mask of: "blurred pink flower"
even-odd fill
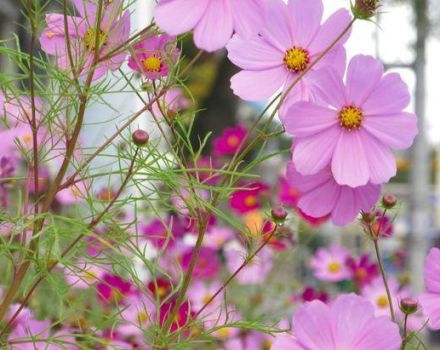
[[[378,276],[378,268],[377,264],[369,261],[369,254],[364,254],[357,260],[353,257],[349,257],[346,262],[346,266],[347,265],[351,272],[351,278],[355,284],[358,288],[362,288],[372,282],[374,278]]]
[[[236,191],[233,193],[229,201],[229,204],[232,210],[233,210],[239,214],[243,214],[252,211],[261,207],[262,203],[261,196],[268,192],[269,188],[266,184],[259,182],[255,182],[242,186],[245,188]]]
[[[82,289],[90,288],[89,287],[96,284],[105,273],[105,269],[102,267],[92,263],[81,260],[74,265],[70,265],[65,267],[64,274],[66,281],[70,287]]]
[[[173,332],[185,326],[189,322],[192,315],[189,302],[185,301],[179,308],[176,316],[171,326],[170,331]],[[160,325],[163,326],[168,316],[169,316],[175,305],[175,301],[170,301],[165,303],[161,304],[159,313]]]
[[[371,210],[379,198],[381,186],[369,183],[369,184],[355,188],[339,185],[335,180],[329,167],[314,175],[304,176],[297,171],[293,162],[289,162],[287,166],[287,177],[298,189],[301,193],[301,197],[298,203],[298,207],[306,214],[313,217],[322,217],[327,215],[331,216],[332,222],[336,225],[343,226],[349,224],[355,220],[361,210],[368,212]]]
[[[330,298],[327,292],[313,288],[314,287],[305,287],[300,296],[302,301],[305,302],[310,302],[316,300],[326,303],[328,302]]]
[[[165,95],[152,105],[152,112],[156,117],[160,117],[173,118],[176,114],[182,110],[190,107],[190,101],[184,94],[183,89],[179,87],[175,87],[167,91]]]
[[[319,88],[324,104],[320,105],[312,102],[302,102],[292,105],[281,118],[286,130],[295,138],[295,145],[292,150],[294,164],[299,173],[306,175],[316,174],[330,165],[336,183],[353,187],[364,186],[370,183],[379,184],[389,181],[396,173],[396,161],[390,148],[405,149],[410,147],[417,133],[417,119],[414,114],[402,111],[409,105],[410,95],[407,86],[396,72],[385,75],[382,63],[370,56],[357,55],[353,58],[348,67],[345,86],[340,76],[331,70],[321,73]]]
[[[98,295],[99,300],[105,303],[119,303],[132,292],[132,287],[131,283],[125,280],[119,276],[112,274],[106,273],[99,282],[96,287]]]
[[[145,330],[149,327],[154,320],[155,304],[151,301],[155,299],[151,295],[147,295],[140,292],[129,296],[129,297],[124,300],[124,305],[121,305],[120,316],[123,321],[121,325],[119,325],[118,330],[120,332],[126,337],[135,336],[141,336]]]
[[[233,239],[235,235],[233,230],[227,227],[213,226],[209,230],[206,234],[203,243],[204,246],[209,248],[216,249],[220,249],[229,241]]]
[[[217,281],[213,281],[209,283],[205,281],[201,280],[195,280],[191,285],[188,291],[188,297],[190,304],[191,308],[194,312],[198,312],[214,295],[221,287],[223,285]],[[219,309],[220,309],[224,300],[224,294],[222,291],[207,307],[203,313],[201,313],[201,317],[205,319],[205,317]]]
[[[223,48],[226,44],[234,31],[246,37],[257,34],[264,23],[265,8],[264,7],[265,0],[224,0],[220,1],[216,0],[160,0],[155,12],[155,20],[159,27],[170,35],[178,35],[194,29],[194,40],[197,47],[211,52]]]
[[[231,155],[234,155],[239,148],[239,147],[243,147],[242,143],[244,140],[248,131],[246,127],[242,125],[237,125],[239,126],[225,128],[220,136],[216,137],[213,141],[213,151],[214,155],[219,157]]]
[[[432,248],[425,260],[424,276],[426,292],[420,295],[419,300],[425,313],[429,318],[429,327],[436,330],[440,328],[440,249],[436,248]]]
[[[207,247],[203,247],[200,251],[193,273],[193,278],[199,278],[204,280],[214,278],[219,272],[221,268],[221,262],[216,250]],[[190,264],[194,251],[193,247],[184,253],[182,257],[182,267],[185,272],[189,269]]]
[[[332,350],[399,350],[401,342],[398,326],[385,317],[375,317],[371,304],[363,298],[353,294],[339,296],[330,306],[318,301],[313,301],[302,306],[296,313],[293,319],[293,328],[294,338],[284,334],[278,336],[271,350],[315,350],[319,349]]]
[[[346,265],[346,261],[350,256],[350,252],[342,246],[333,245],[327,249],[325,248],[320,248],[315,254],[312,259],[310,265],[314,272],[315,277],[322,281],[339,282],[350,278],[350,271]]]
[[[168,216],[163,220],[156,219],[147,224],[142,224],[140,230],[141,234],[145,236],[145,238],[152,242],[154,246],[158,248],[162,248],[166,241],[171,246],[175,244],[176,239],[181,238],[185,232],[185,228],[179,217],[175,216]]]
[[[145,39],[136,44],[133,49],[133,54],[129,57],[128,66],[133,70],[146,76],[146,78],[153,80],[159,79],[168,75],[173,65],[177,62],[180,52],[176,47],[175,38],[164,34],[162,35],[155,35]]]
[[[126,10],[122,15],[121,12],[123,7],[122,0],[118,0],[109,2],[104,2],[103,16],[98,33],[96,33],[95,28],[97,21],[97,1],[74,0],[75,7],[80,16],[68,16],[68,30],[74,67],[78,75],[83,76],[88,73],[92,65],[94,58],[97,35],[100,45],[98,58],[104,57],[126,41],[129,37],[130,31],[130,13]],[[46,15],[46,22],[47,26],[43,31],[40,37],[41,46],[43,51],[50,55],[55,56],[56,62],[60,68],[72,73],[67,46],[65,26],[63,14],[51,13]],[[122,52],[100,62],[95,71],[93,76],[93,80],[101,78],[110,70],[114,71],[118,69],[124,61],[127,54]]]
[[[289,0],[288,5],[281,0],[270,0],[268,6],[266,26],[262,27],[261,34],[250,39],[243,37],[239,34],[234,36],[227,46],[229,59],[243,70],[234,76],[230,82],[235,94],[246,100],[263,100],[273,96],[281,87],[286,91],[300,74],[306,70],[309,66],[332,42],[348,25],[351,19],[347,10],[341,9],[335,13],[321,25],[323,14],[323,5],[322,0]],[[294,101],[312,98],[315,94],[321,71],[329,69],[335,69],[342,74],[345,66],[345,52],[343,45],[348,38],[347,33],[336,45],[300,82],[289,95],[289,104]]]
[[[85,201],[90,191],[89,184],[87,184],[83,181],[80,181],[62,190],[57,193],[56,198],[61,204],[66,205],[73,205],[78,204]]]

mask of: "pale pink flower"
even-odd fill
[[[124,305],[121,306],[120,316],[123,321],[121,325],[119,325],[118,330],[125,336],[141,336],[145,330],[155,321],[153,319],[156,307],[152,301],[153,299],[151,295],[142,294],[138,293],[128,297],[124,301]]]
[[[191,309],[197,312],[208,302],[221,287],[223,285],[217,281],[212,281],[211,283],[201,280],[195,280],[191,285],[188,291],[188,298],[190,303]],[[202,316],[209,314],[220,308],[224,300],[224,294],[222,291],[207,307]]]
[[[311,261],[310,265],[314,272],[315,277],[323,281],[338,282],[344,280],[349,279],[351,275],[350,269],[346,265],[346,261],[350,256],[350,252],[342,246],[333,245],[327,249],[325,248],[321,248],[316,252]]]
[[[185,96],[182,88],[178,87],[170,89],[166,93],[166,94],[153,104],[152,109],[152,113],[157,117],[161,117],[172,118],[182,110],[190,107],[190,100]]]
[[[77,204],[82,202],[86,199],[90,189],[88,185],[84,181],[80,181],[62,190],[57,193],[56,198],[61,204],[66,205],[72,205]]]
[[[423,308],[424,312],[429,318],[429,327],[432,329],[440,329],[440,249],[436,248],[432,248],[425,260],[424,274],[425,286],[427,291],[419,296],[419,301]]]
[[[223,48],[231,37],[234,31],[246,37],[257,34],[264,23],[265,9],[265,0],[160,0],[155,11],[155,20],[159,27],[170,35],[178,35],[194,29],[194,39],[196,46],[207,51],[214,51]]]
[[[326,103],[321,105],[313,102],[300,102],[290,107],[281,119],[286,129],[295,139],[295,145],[293,149],[293,161],[298,172],[304,175],[313,175],[330,165],[337,184],[354,187],[363,186],[369,183],[379,184],[389,181],[396,173],[396,161],[390,148],[405,149],[410,147],[417,133],[417,119],[415,114],[402,111],[408,106],[410,99],[408,88],[397,73],[390,73],[385,76],[382,63],[370,56],[358,55],[351,60],[347,71],[346,84],[343,83],[341,76],[330,70],[322,73],[319,83],[320,98]]]
[[[363,298],[353,294],[339,296],[330,306],[319,301],[308,302],[299,309],[293,319],[293,329],[294,337],[283,335],[278,336],[271,350],[388,350],[399,350],[401,343],[398,326],[386,317],[375,317],[372,305]]]
[[[347,10],[343,9],[336,12],[322,24],[323,10],[322,0],[289,0],[288,4],[281,0],[270,0],[268,6],[266,26],[262,27],[261,34],[250,39],[237,34],[232,39],[227,45],[228,55],[231,61],[243,70],[232,78],[231,83],[234,93],[243,99],[255,101],[267,99],[273,95],[281,88],[288,89],[299,75],[305,71],[348,25],[351,19]],[[334,69],[342,74],[345,66],[345,51],[343,45],[349,36],[348,32],[324,58],[311,69],[289,95],[289,102],[313,98],[315,94],[320,75],[323,70]]]
[[[297,206],[306,214],[313,217],[322,217],[330,214],[332,221],[335,225],[344,226],[352,222],[358,215],[361,210],[368,212],[372,209],[379,198],[381,186],[369,183],[367,185],[354,188],[340,185],[336,182],[329,167],[313,175],[303,176],[297,171],[293,162],[289,162],[287,166],[287,179],[302,193]]]

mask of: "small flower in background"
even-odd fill
[[[131,283],[125,280],[119,276],[112,274],[106,273],[97,285],[96,288],[99,300],[104,303],[114,303],[118,304],[132,292],[132,287]]]
[[[210,52],[223,48],[231,37],[234,31],[245,37],[249,37],[258,33],[264,23],[265,9],[265,0],[243,0],[239,1],[229,0],[220,1],[214,0],[160,0],[155,11],[155,20],[159,27],[170,35],[178,35],[194,29],[194,39],[196,46]]]
[[[440,329],[440,249],[436,248],[432,248],[425,260],[424,272],[424,276],[426,292],[420,295],[419,300],[424,312],[429,317],[429,328],[436,330]]]
[[[223,156],[234,155],[240,147],[242,147],[245,145],[242,145],[248,131],[246,127],[242,125],[237,125],[239,126],[225,128],[220,136],[215,138],[213,141],[213,152],[215,156]]]
[[[213,226],[208,231],[205,236],[203,243],[204,246],[210,248],[217,250],[223,248],[223,246],[235,237],[234,231],[227,227]]]
[[[243,186],[242,185],[243,189],[238,190],[233,193],[229,201],[229,204],[232,210],[239,214],[242,214],[261,208],[262,202],[262,197],[268,192],[269,188],[266,184],[259,182],[255,182]]]
[[[141,41],[134,46],[133,53],[129,58],[128,65],[131,69],[143,75],[148,79],[154,80],[162,78],[167,76],[172,68],[179,58],[180,52],[176,47],[175,38],[164,34],[162,35],[155,35]]]
[[[130,13],[126,10],[122,15],[122,0],[107,2],[103,11],[103,16],[98,33],[95,28],[97,21],[97,1],[91,1],[73,0],[79,16],[67,16],[68,24],[68,32],[72,55],[74,68],[77,74],[82,77],[89,72],[94,60],[95,50],[99,50],[98,58],[105,57],[129,38],[130,30]],[[72,74],[71,63],[69,57],[63,14],[52,13],[46,15],[46,27],[39,38],[42,50],[48,54],[54,56],[58,67]],[[98,64],[93,76],[93,81],[101,78],[110,70],[114,71],[119,68],[127,56],[126,51],[109,57]],[[99,47],[95,48],[98,41]]]
[[[152,113],[157,117],[163,117],[170,120],[173,118],[182,110],[189,108],[191,104],[189,99],[185,95],[183,89],[178,87],[168,90],[165,95],[152,105]]]
[[[290,86],[331,43],[349,24],[351,19],[348,10],[342,9],[336,12],[322,24],[323,10],[322,0],[290,0],[287,5],[281,0],[272,0],[268,2],[267,20],[259,36],[255,36],[250,39],[236,34],[227,45],[229,59],[243,70],[234,76],[231,80],[231,86],[235,94],[246,100],[257,101],[271,98],[281,87],[286,91]],[[342,76],[345,63],[345,50],[343,46],[349,36],[349,32],[335,46],[301,81],[289,94],[287,105],[299,100],[307,100],[314,97],[320,81],[319,76],[323,70],[336,69]]]
[[[203,279],[210,279],[215,277],[220,272],[221,266],[221,262],[218,255],[216,250],[207,247],[203,247],[200,251],[198,259],[193,272],[193,277]],[[189,248],[182,256],[182,268],[185,272],[188,271],[193,254],[194,250]]]
[[[277,338],[271,350],[297,350],[324,349],[335,350],[339,349],[354,350],[362,349],[369,350],[395,350],[399,349],[401,342],[398,326],[389,319],[382,317],[375,317],[371,304],[363,298],[353,294],[339,296],[332,304],[327,305],[319,301],[314,301],[301,306],[293,318],[293,338],[283,334]]]
[[[315,175],[329,166],[337,184],[353,187],[365,186],[369,183],[380,184],[389,181],[396,173],[396,162],[391,149],[406,149],[411,146],[417,133],[417,118],[415,114],[402,111],[408,106],[410,99],[409,89],[397,73],[384,74],[384,68],[382,63],[370,56],[357,55],[353,58],[348,66],[345,86],[341,76],[330,70],[321,73],[319,89],[323,101],[322,105],[315,102],[301,102],[293,105],[280,117],[286,129],[295,139],[295,144],[292,150],[293,161],[298,172],[304,175]]]
[[[152,294],[155,299],[157,298],[160,300],[162,300],[169,296],[173,289],[173,287],[171,283],[168,279],[162,278],[158,278],[157,280],[151,281],[147,284],[147,288]]]
[[[215,294],[222,287],[221,283],[217,281],[213,281],[209,283],[205,281],[201,280],[196,280],[190,287],[188,291],[188,297],[191,307],[194,312],[198,312]],[[207,307],[201,315],[202,318],[209,317],[213,314],[214,318],[218,318],[215,312],[220,309],[224,300],[224,292],[221,292]]]
[[[61,204],[66,205],[73,205],[78,204],[84,202],[90,190],[90,186],[83,181],[80,181],[62,190],[57,193],[56,198]]]
[[[287,177],[301,192],[301,197],[298,203],[298,207],[306,214],[313,217],[322,217],[327,215],[331,216],[332,221],[335,225],[344,226],[354,221],[362,209],[367,212],[371,210],[379,198],[381,186],[369,183],[369,184],[355,188],[338,185],[333,176],[331,170],[327,168],[314,175],[304,176],[297,171],[293,162],[289,162],[287,166]]]
[[[80,260],[75,265],[67,266],[65,267],[64,274],[66,281],[70,287],[82,289],[85,289],[97,283],[105,273],[105,269],[102,267],[95,264]]]
[[[370,227],[375,237],[388,238],[392,236],[394,232],[394,228],[393,221],[390,215],[385,214],[385,216],[382,211],[378,210],[377,210],[374,215],[375,219],[373,223],[370,226]]]
[[[369,254],[364,254],[356,261],[354,257],[349,257],[346,262],[346,264],[351,271],[351,277],[353,281],[358,288],[362,288],[367,285],[371,283],[378,275],[378,268],[377,264],[369,261]]]
[[[252,259],[241,271],[235,279],[238,283],[245,285],[255,285],[263,282],[272,269],[273,265],[272,259],[273,255],[272,251],[266,247],[261,250],[259,254]],[[224,252],[226,260],[226,267],[231,274],[235,272],[243,263],[247,255],[247,251],[244,247],[238,246],[240,247],[227,247]]]
[[[170,331],[173,332],[185,326],[189,322],[192,315],[189,302],[185,301],[179,308],[176,316],[171,326]],[[165,303],[161,304],[159,313],[160,325],[163,326],[166,320],[169,316],[175,306],[175,301],[170,301]]]
[[[328,293],[322,290],[319,290],[309,286],[304,288],[300,295],[300,299],[304,302],[312,302],[310,301],[318,300],[324,303],[328,303],[330,299]]]
[[[322,281],[337,282],[349,279],[351,275],[350,271],[346,265],[346,261],[350,256],[350,252],[341,246],[333,245],[327,249],[321,248],[316,252],[311,261],[310,265],[313,270],[315,277]]]
[[[156,248],[160,248],[166,243],[171,246],[175,244],[175,240],[183,236],[185,232],[185,228],[183,224],[180,219],[176,216],[168,216],[163,220],[156,219],[151,222],[147,224],[142,224],[140,230],[141,233],[147,240],[151,241]]]
[[[151,322],[154,321],[155,304],[152,302],[153,298],[151,295],[146,295],[139,291],[139,292],[126,298],[120,312],[120,317],[123,321],[123,324],[118,326],[118,331],[126,337],[135,336],[141,336],[145,330],[149,327]]]

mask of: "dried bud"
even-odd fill
[[[271,214],[274,221],[278,224],[282,224],[285,220],[286,219],[288,214],[284,207],[280,206],[280,207],[273,208],[271,211]]]
[[[374,16],[377,12],[377,11],[380,6],[380,0],[355,0],[355,4],[353,5],[352,3],[352,11],[355,18],[363,19],[364,20],[369,19]]]
[[[395,195],[391,194],[385,194],[383,197],[382,202],[383,206],[387,209],[392,209],[397,203],[397,199]]]
[[[418,303],[416,300],[409,298],[405,298],[400,301],[400,310],[406,315],[414,314],[418,309]]]
[[[149,139],[149,134],[145,131],[140,129],[133,132],[132,137],[132,139],[135,144],[136,145],[141,147],[146,145],[148,143]]]

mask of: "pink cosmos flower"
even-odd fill
[[[272,260],[273,252],[268,248],[263,248],[257,256],[253,258],[251,262],[244,267],[235,279],[239,283],[245,285],[254,285],[263,283],[273,266]],[[228,247],[225,251],[226,265],[229,272],[234,273],[243,263],[247,255],[247,251],[244,247],[241,246],[237,247]]]
[[[424,275],[426,292],[420,295],[419,300],[425,313],[429,318],[429,327],[436,330],[440,328],[440,249],[436,248],[432,248],[425,260]]]
[[[241,189],[234,192],[231,197],[229,202],[231,209],[240,214],[243,214],[252,211],[261,207],[261,196],[267,192],[269,188],[266,184],[259,182],[255,182],[245,186],[244,185],[245,189]]]
[[[191,285],[188,291],[188,298],[192,309],[196,312],[200,310],[222,286],[221,282],[215,281],[210,283],[206,283],[206,281],[200,280],[196,280]],[[203,318],[214,312],[221,307],[224,300],[224,293],[222,292],[209,304],[205,310],[201,315],[202,319]]]
[[[189,302],[185,301],[179,308],[176,317],[173,321],[174,321],[171,326],[170,331],[173,332],[185,326],[189,322],[192,315]],[[173,309],[175,305],[175,301],[172,301],[161,304],[159,313],[160,325],[163,326],[167,318]]]
[[[166,279],[162,278],[158,278],[157,280],[151,281],[147,284],[147,289],[153,294],[154,298],[159,298],[159,300],[163,300],[163,299],[167,298],[172,291],[173,287],[170,281]]]
[[[324,303],[326,303],[330,300],[328,293],[322,290],[318,290],[314,288],[309,286],[310,287],[305,287],[300,296],[302,301],[305,302],[310,302],[316,300],[318,300]]]
[[[162,220],[157,219],[145,225],[142,225],[140,231],[145,237],[147,239],[151,241],[156,248],[161,248],[167,241],[169,245],[174,245],[176,239],[181,237],[185,234],[185,229],[180,219],[176,216],[168,216],[166,219]]]
[[[61,204],[66,205],[74,205],[83,202],[86,198],[90,190],[89,185],[84,182],[85,181],[81,181],[62,190],[57,193],[56,198]]]
[[[232,77],[231,84],[235,94],[246,100],[263,100],[269,98],[283,86],[286,91],[293,82],[335,39],[348,25],[351,19],[348,11],[341,9],[335,13],[321,25],[323,13],[323,5],[322,0],[289,0],[288,5],[281,0],[270,0],[268,4],[267,19],[266,24],[262,29],[261,34],[250,39],[236,34],[227,45],[228,55],[231,61],[244,70]],[[345,52],[343,45],[348,38],[347,33],[336,45],[301,81],[293,90],[289,97],[290,102],[314,97],[321,72],[330,68],[335,69],[342,74],[345,64]]]
[[[87,289],[92,285],[96,284],[105,273],[105,269],[92,263],[88,263],[82,260],[71,266],[66,266],[64,274],[66,281],[69,285],[71,287],[82,289]]]
[[[175,116],[182,110],[190,107],[190,101],[184,94],[183,89],[179,87],[175,87],[167,91],[165,95],[152,105],[152,113],[157,117],[163,117],[171,119]]]
[[[116,275],[106,273],[102,278],[101,282],[96,287],[98,295],[99,300],[105,303],[115,302],[118,303],[125,297],[131,293],[131,283]]]
[[[213,278],[220,272],[221,262],[215,249],[203,247],[200,251],[199,257],[197,263],[193,272],[193,277],[195,278],[208,279]],[[190,248],[182,257],[182,267],[184,271],[188,270],[194,250]]]
[[[210,52],[223,48],[230,38],[234,31],[245,37],[257,34],[263,25],[265,13],[264,0],[224,0],[220,1],[214,0],[160,0],[155,12],[155,20],[159,27],[170,35],[178,35],[194,29],[194,39],[196,46]]]
[[[78,74],[82,76],[90,70],[94,59],[97,36],[100,45],[99,50],[99,58],[104,57],[126,41],[129,37],[130,31],[130,13],[126,10],[121,16],[122,4],[122,0],[118,0],[109,2],[104,2],[103,16],[98,34],[95,29],[97,21],[97,1],[73,0],[79,16],[68,16],[68,30],[74,67]],[[41,46],[43,51],[50,55],[55,56],[56,62],[60,68],[71,72],[63,14],[50,13],[46,15],[46,22],[47,26],[43,31],[40,37]],[[127,54],[123,52],[106,59],[97,66],[93,76],[93,80],[99,79],[106,74],[108,70],[115,71],[120,67]]]
[[[417,133],[417,119],[415,114],[402,111],[408,106],[410,99],[408,88],[397,73],[392,73],[385,75],[382,63],[370,56],[358,55],[352,59],[348,68],[345,86],[339,75],[330,70],[322,73],[319,85],[321,97],[325,104],[321,105],[311,102],[301,102],[291,106],[281,119],[286,129],[295,139],[295,145],[293,149],[293,161],[298,172],[304,175],[314,175],[330,165],[334,178],[338,184],[354,187],[364,186],[370,183],[378,184],[386,182],[396,174],[396,162],[390,148],[403,149],[410,147]]]
[[[152,301],[152,296],[139,293],[136,293],[125,299],[124,304],[121,308],[120,312],[120,316],[123,322],[117,329],[125,336],[141,336],[145,330],[149,327],[156,307]]]
[[[235,154],[239,147],[243,147],[242,143],[246,136],[248,131],[246,127],[242,125],[237,125],[239,126],[225,128],[220,136],[215,138],[213,141],[213,151],[214,155],[219,157],[231,155]]]
[[[318,250],[313,257],[310,265],[314,272],[315,277],[323,281],[337,282],[348,279],[350,276],[350,270],[347,268],[346,263],[347,260],[350,256],[350,252],[342,246],[333,245],[327,249],[323,248],[318,249]]]
[[[357,216],[361,210],[369,212],[378,200],[380,194],[381,186],[369,183],[366,185],[355,188],[340,185],[336,182],[329,167],[314,175],[304,176],[297,171],[293,162],[289,162],[287,166],[288,179],[301,191],[301,197],[298,203],[298,207],[306,214],[313,217],[322,217],[326,215],[330,215],[333,223],[340,226],[344,226],[352,222]]]
[[[371,283],[378,275],[378,268],[376,263],[370,262],[368,254],[363,254],[357,261],[354,257],[349,257],[346,262],[346,264],[351,271],[351,277],[353,281],[358,288],[361,288]]]
[[[133,54],[129,57],[128,66],[133,70],[145,76],[149,79],[154,80],[167,76],[169,73],[170,69],[178,59],[180,52],[176,47],[175,38],[164,34],[162,35],[155,35],[143,40],[135,45]]]
[[[339,296],[330,306],[318,301],[307,303],[299,309],[293,319],[293,327],[294,337],[283,335],[278,336],[271,350],[337,350],[341,349],[348,350],[399,350],[401,343],[398,326],[390,321],[388,317],[375,317],[371,304],[363,298],[352,294]]]
[[[204,246],[214,249],[220,249],[229,241],[234,238],[234,232],[230,229],[226,227],[214,226],[206,233],[203,243]]]

